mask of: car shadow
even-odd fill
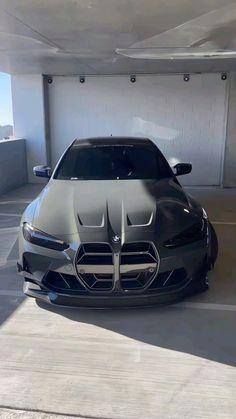
[[[236,338],[233,332],[235,326],[236,316],[236,312],[213,310],[205,310],[187,308],[180,305],[131,309],[108,309],[102,310],[66,308],[58,307],[49,305],[43,302],[38,302],[38,305],[42,308],[58,314],[74,321],[89,324],[112,331],[147,344],[189,354],[232,366],[236,366]]]
[[[236,321],[236,311],[224,310],[229,306],[235,305],[236,297],[236,289],[234,265],[235,253],[235,232],[231,226],[216,226],[219,239],[219,256],[214,270],[210,275],[210,288],[208,292],[191,297],[192,302],[200,302],[205,309],[191,308],[191,303],[186,306],[179,304],[146,308],[102,310],[65,308],[49,305],[45,303],[37,303],[41,307],[73,321],[89,324],[112,331],[144,343],[171,350],[189,354],[224,364],[236,366],[236,336],[234,332]],[[210,309],[209,304],[216,304],[216,309]],[[223,306],[220,311],[218,304]]]
[[[4,323],[18,308],[22,304],[26,297],[24,295],[22,291],[23,287],[23,278],[17,276],[16,269],[16,261],[8,261],[5,265],[0,267],[0,325]]]

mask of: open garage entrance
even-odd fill
[[[52,166],[54,166],[66,147],[76,138],[81,138],[97,136],[134,136],[147,137],[155,141],[172,166],[178,162],[192,162],[194,172],[185,178],[185,184],[206,186],[211,185],[220,185],[222,178],[222,165],[224,154],[226,127],[225,121],[226,109],[227,81],[221,80],[220,74],[202,74],[200,75],[191,75],[189,82],[183,82],[183,75],[140,75],[136,77],[136,82],[131,84],[129,76],[95,76],[85,78],[85,83],[80,83],[79,77],[53,77],[53,82],[48,85],[49,92],[50,120],[50,135]]]
[[[236,321],[236,270],[235,266],[236,224],[236,0],[177,0],[170,2],[159,0],[0,0],[0,71],[11,74],[14,129],[14,139],[0,142],[0,417],[7,419],[63,418],[150,419],[227,419],[236,417],[236,337],[234,332]],[[46,305],[25,297],[23,293],[23,278],[17,276],[16,267],[19,257],[17,237],[26,221],[33,230],[43,194],[38,197],[45,185],[44,195],[50,194],[46,179],[33,176],[33,167],[37,165],[54,166],[67,146],[76,138],[110,135],[148,137],[157,144],[172,166],[179,162],[192,162],[193,172],[179,179],[186,191],[202,205],[203,222],[199,226],[204,229],[207,214],[216,231],[219,243],[219,255],[214,269],[209,275],[209,292],[189,296],[179,304],[121,310],[86,310]],[[76,228],[70,231],[74,219],[87,228],[100,228],[99,223],[85,222],[96,208],[101,227],[105,218],[100,217],[100,195],[85,184],[83,193],[65,195],[73,189],[63,180],[62,191],[48,206],[51,217],[46,214],[36,234],[63,246],[64,240],[71,242],[73,268],[76,276],[70,274],[69,258],[61,262],[58,253],[53,278],[58,289],[64,277],[63,292],[67,293],[72,280],[87,273],[77,269],[80,247],[96,243],[97,235],[92,237],[93,243],[75,239]],[[99,242],[101,266],[106,257],[116,267],[116,279],[130,252],[139,266],[148,253],[144,244],[139,256],[127,239],[126,254],[111,256],[110,248]],[[150,207],[157,208],[159,197],[150,194],[150,199],[142,205],[140,190],[130,189],[128,196],[137,224]],[[112,205],[118,212],[122,200],[122,215],[131,229],[136,228],[131,217],[125,217],[123,198],[117,203],[115,195]],[[139,238],[142,245],[150,220],[154,219],[151,213],[148,223],[137,225],[146,229]],[[110,281],[109,273],[95,273],[96,279]],[[159,211],[156,221],[158,240],[162,218]],[[171,218],[170,206],[174,203],[169,199],[164,216]],[[180,220],[177,216],[172,231],[175,238]],[[184,239],[193,235],[186,226],[182,231]],[[155,266],[159,262],[148,246],[148,252]],[[160,277],[167,284],[174,270]],[[167,246],[160,264],[165,264],[169,250]],[[180,210],[188,217],[192,208],[185,207]],[[193,260],[190,249],[186,257],[190,266]],[[128,279],[143,279],[132,272]],[[178,261],[182,265],[182,249],[179,248]],[[54,222],[56,227],[51,237],[49,229]],[[89,205],[85,206],[85,194],[91,198]],[[64,208],[68,221],[61,214],[59,208]],[[48,264],[50,271],[54,262],[52,256]],[[75,187],[77,177],[69,177]],[[32,258],[38,260],[38,248]],[[56,228],[65,226],[63,233]],[[106,215],[109,210],[106,198]],[[23,215],[28,204],[27,216]],[[168,198],[165,188],[163,197]],[[129,273],[131,264],[125,269]]]

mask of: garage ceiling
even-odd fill
[[[0,71],[25,74],[38,73],[63,75],[82,74],[115,74],[138,73],[230,71],[236,69],[236,3],[231,0],[176,0],[172,2],[164,0],[23,0],[0,0]]]

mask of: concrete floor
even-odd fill
[[[38,185],[29,185],[0,198],[0,417],[9,419],[22,418],[30,419],[41,418],[69,417],[114,419],[147,418],[195,419],[199,418],[226,419],[236,418],[236,336],[235,332],[236,318],[236,269],[234,264],[236,255],[236,190],[204,189],[192,189],[191,193],[203,203],[215,225],[220,245],[220,254],[215,270],[210,276],[211,287],[209,292],[191,298],[178,304],[166,307],[125,310],[87,310],[54,308],[46,305],[37,305],[34,300],[25,298],[22,293],[22,280],[16,273],[17,246],[16,241],[20,215],[27,204],[39,190]]]

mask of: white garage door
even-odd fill
[[[79,83],[79,77],[53,77],[53,83],[48,85],[49,94],[51,140],[51,153],[53,166],[67,146],[76,138],[117,135],[142,136],[153,139],[172,165],[177,162],[191,162],[193,166],[193,173],[181,179],[185,184],[196,185],[220,185],[225,138],[225,124],[226,82],[222,81],[219,74],[206,74],[204,75],[191,75],[190,82],[184,82],[182,75],[169,75],[137,76],[136,83],[131,83],[128,76],[106,76],[87,77],[84,84]]]

